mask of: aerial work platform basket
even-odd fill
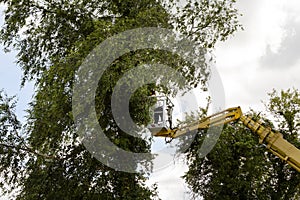
[[[150,133],[154,134],[158,132],[162,129],[170,129],[171,124],[172,108],[170,101],[167,97],[163,96],[156,96],[157,100],[156,104],[152,107],[150,111],[152,115],[152,119],[150,124],[146,127],[152,132]]]

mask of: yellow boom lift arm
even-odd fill
[[[283,138],[282,134],[278,132],[274,132],[270,127],[264,127],[261,122],[254,121],[251,117],[243,115],[240,107],[233,107],[212,115],[203,119],[185,125],[178,128],[170,129],[163,128],[158,132],[153,134],[154,136],[159,137],[163,137],[176,138],[189,132],[194,130],[205,129],[210,127],[229,123],[235,121],[240,121],[254,133],[256,133],[259,137],[259,142],[265,144],[267,148],[274,154],[294,168],[300,173],[300,150]]]

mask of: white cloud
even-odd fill
[[[287,39],[287,26],[291,20],[291,16],[295,16],[296,10],[296,3],[300,8],[300,3],[295,1],[291,4],[287,1],[282,1],[278,0],[274,1],[267,0],[261,1],[256,0],[254,1],[241,1],[239,4],[239,9],[243,14],[242,20],[245,30],[236,34],[233,38],[219,45],[216,50],[217,67],[222,78],[225,90],[226,100],[228,106],[241,105],[247,109],[249,107],[263,109],[263,105],[261,104],[261,100],[267,100],[267,94],[274,88],[279,90],[291,87],[299,88],[299,78],[294,74],[297,73],[299,64],[295,58],[294,62],[289,62],[288,56],[297,56],[296,52],[290,53],[296,48],[299,41],[297,37]],[[285,67],[280,69],[268,68],[263,67],[261,60],[266,58],[266,54],[274,55],[283,51],[284,45],[288,45],[291,51],[287,51],[279,57],[275,59],[280,59]],[[288,67],[292,67],[296,69],[287,70]],[[292,49],[290,44],[295,44]],[[291,14],[290,10],[295,11]]]
[[[190,199],[189,193],[188,192],[188,188],[183,179],[181,178],[187,170],[187,166],[184,163],[180,158],[175,158],[173,163],[168,167],[155,173],[151,175],[150,180],[146,183],[151,184],[157,183],[158,187],[159,197],[163,200],[170,200],[168,199],[177,200],[186,200]]]
[[[282,38],[279,48],[275,51],[274,51],[269,47],[271,46],[267,46],[265,54],[264,54],[260,60],[261,61],[260,63],[262,67],[275,68],[281,68],[285,69],[294,66],[294,65],[300,58],[299,50],[300,48],[300,22],[296,22],[293,18],[286,23],[284,27],[286,35]]]

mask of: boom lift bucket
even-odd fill
[[[150,111],[152,115],[152,118],[151,122],[147,127],[153,135],[163,129],[170,129],[170,122],[171,118],[169,114],[171,113],[170,106],[168,106],[167,101],[167,97],[161,96],[156,96],[157,100],[156,104],[152,107]]]

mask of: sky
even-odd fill
[[[277,90],[285,89],[294,87],[299,89],[300,83],[300,78],[298,77],[300,72],[299,48],[300,42],[300,3],[295,0],[284,1],[279,0],[248,1],[244,0],[238,3],[240,12],[244,14],[241,21],[244,26],[245,30],[238,33],[234,37],[218,46],[216,50],[217,68],[223,81],[226,98],[226,107],[237,105],[241,105],[246,111],[249,107],[261,110],[265,109],[261,101],[267,101],[267,93],[271,92],[273,88]]]
[[[283,89],[294,88],[299,89],[300,83],[300,53],[298,53],[300,46],[300,2],[296,0],[241,0],[237,2],[238,10],[244,15],[239,18],[245,30],[240,31],[226,41],[218,44],[215,51],[216,61],[216,67],[222,80],[225,96],[225,107],[241,106],[244,112],[252,108],[258,111],[264,111],[264,106],[262,102],[267,102],[268,98],[268,93],[275,89],[279,91]],[[4,52],[0,51],[0,88],[4,88],[9,95],[16,95],[19,100],[17,111],[18,116],[22,119],[25,113],[26,106],[32,97],[33,85],[32,83],[27,84],[24,89],[20,89],[21,70],[15,65],[15,53],[4,54]],[[162,199],[172,199],[176,200],[189,199],[187,192],[187,187],[180,177],[187,168],[181,159],[174,159],[170,166],[152,175],[149,183],[158,182],[159,194]]]
[[[32,82],[28,83],[22,88],[20,87],[22,75],[22,71],[21,70],[16,64],[16,60],[15,58],[17,53],[13,51],[11,52],[6,53],[3,51],[3,47],[4,46],[0,45],[0,90],[4,90],[8,95],[9,96],[16,96],[16,100],[18,100],[18,103],[16,107],[17,114],[19,118],[19,120],[23,121],[25,120],[24,116],[26,115],[25,109],[27,108],[27,104],[29,103],[32,98],[34,88],[34,84]],[[4,19],[2,12],[3,11],[3,7],[4,6],[0,5],[0,25],[2,26]]]

